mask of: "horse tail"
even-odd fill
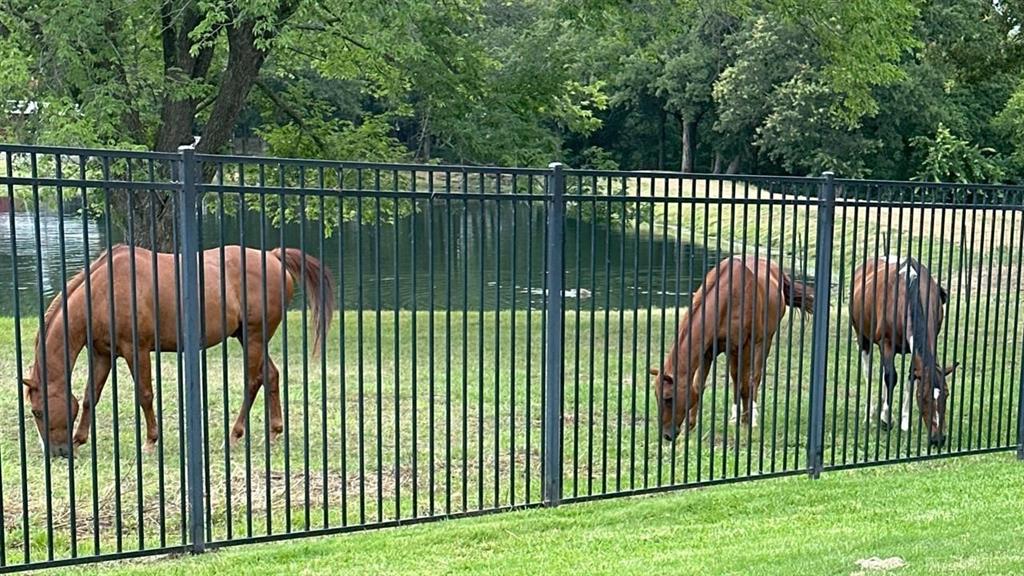
[[[805,284],[793,280],[784,273],[781,273],[783,297],[788,306],[798,308],[807,313],[813,313],[813,307],[814,303],[813,290]]]
[[[324,342],[331,323],[334,309],[333,290],[333,280],[329,269],[317,259],[296,248],[278,248],[271,251],[282,263],[293,278],[301,278],[307,291],[310,295],[308,304],[313,317],[314,345],[313,354],[315,358],[319,353],[321,345]]]

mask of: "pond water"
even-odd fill
[[[445,309],[450,301],[452,309],[538,308],[543,305],[543,270],[545,255],[545,215],[542,207],[480,204],[452,205],[450,214],[439,203],[393,222],[348,222],[325,237],[317,222],[291,223],[277,229],[250,212],[245,218],[225,216],[223,222],[214,215],[203,216],[202,245],[208,249],[223,242],[260,246],[260,227],[266,231],[265,246],[304,246],[307,252],[322,259],[332,271],[340,296],[335,299],[346,308],[383,309]],[[575,307],[577,297],[583,307],[610,308],[684,304],[716,258],[701,247],[639,233],[631,223],[624,231],[619,221],[595,223],[567,218],[565,231],[566,307]],[[65,274],[69,278],[110,243],[124,239],[115,227],[107,238],[107,222],[71,216],[0,213],[0,316],[14,316],[17,304],[23,317],[38,316],[40,309],[60,290]],[[291,305],[302,305],[297,296]]]

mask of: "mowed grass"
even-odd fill
[[[104,575],[155,574],[343,574],[651,574],[884,574],[918,575],[949,574],[1016,574],[1024,571],[1024,556],[1018,544],[1024,539],[1019,496],[1022,463],[1007,455],[993,455],[829,473],[818,480],[788,478],[641,497],[514,512],[499,515],[289,542],[226,549],[195,557],[150,560],[79,569],[74,573]],[[861,562],[882,559],[888,570],[866,569]]]
[[[434,317],[433,362],[431,366],[430,314],[387,311],[378,314],[346,312],[335,320],[323,360],[303,354],[302,314],[293,310],[288,316],[286,363],[283,330],[270,342],[270,352],[282,373],[287,433],[274,444],[266,444],[263,393],[253,406],[249,438],[226,453],[224,439],[242,398],[240,346],[234,342],[207,350],[205,368],[208,439],[207,482],[209,539],[217,540],[507,506],[540,501],[542,412],[542,316],[539,311],[511,313],[438,312]],[[804,469],[806,462],[812,318],[787,313],[772,351],[759,397],[760,417],[756,427],[728,422],[733,390],[723,385],[728,371],[721,357],[703,398],[700,424],[689,436],[669,445],[658,440],[657,407],[645,368],[660,363],[682,309],[581,312],[578,322],[573,306],[566,317],[563,478],[565,498]],[[184,506],[180,402],[175,355],[161,358],[162,445],[155,454],[137,453],[134,391],[123,365],[118,375],[119,453],[115,454],[113,381],[99,403],[96,444],[83,446],[75,460],[73,507],[67,461],[51,462],[49,488],[31,417],[0,432],[6,553],[10,563],[24,560],[24,540],[28,541],[31,561],[44,559],[50,542],[57,558],[69,556],[73,542],[78,554],[104,553],[182,543]],[[977,328],[978,341],[966,340],[956,351],[963,364],[952,383],[951,447],[963,449],[1011,446],[1015,443],[1016,397],[1010,353],[1020,354],[1019,335],[961,314],[962,333]],[[830,357],[825,430],[826,465],[839,465],[925,453],[915,406],[911,434],[862,425],[868,390],[862,387],[857,356],[847,354],[848,327],[842,309],[833,310]],[[0,335],[0,373],[17,375],[12,321],[6,320]],[[1011,299],[976,301],[971,313],[996,315]],[[0,398],[0,412],[8,423],[18,421],[19,397]],[[34,334],[30,322],[22,321],[22,350],[29,351]],[[76,369],[75,388],[81,398],[86,361]],[[22,478],[26,479],[27,499],[21,497]],[[26,460],[19,455],[24,434]]]

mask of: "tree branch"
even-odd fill
[[[160,10],[161,14],[161,35],[165,75],[176,66],[175,33],[173,22],[173,16],[171,8],[171,0],[164,0],[161,4]]]
[[[280,96],[271,89],[262,79],[258,79],[255,84],[271,101],[274,105],[295,122],[306,133],[306,126],[302,117],[296,111],[280,98]],[[326,151],[326,146],[322,139],[313,131],[307,131],[310,136],[322,153]]]

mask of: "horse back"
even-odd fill
[[[723,260],[705,276],[705,280],[695,295],[692,309],[703,307],[704,329],[723,342],[738,343],[752,338],[756,340],[770,339],[776,331],[782,316],[783,306],[780,269],[774,262],[754,256],[744,258],[734,257]]]
[[[904,266],[911,266],[918,279],[919,295],[926,316],[934,318],[936,327],[942,322],[943,307],[948,299],[945,292],[931,276],[927,268],[912,259],[901,260],[891,257],[867,261],[854,270],[851,286],[850,319],[857,334],[864,340],[874,343],[889,341],[895,350],[902,351],[907,347],[909,295]]]

